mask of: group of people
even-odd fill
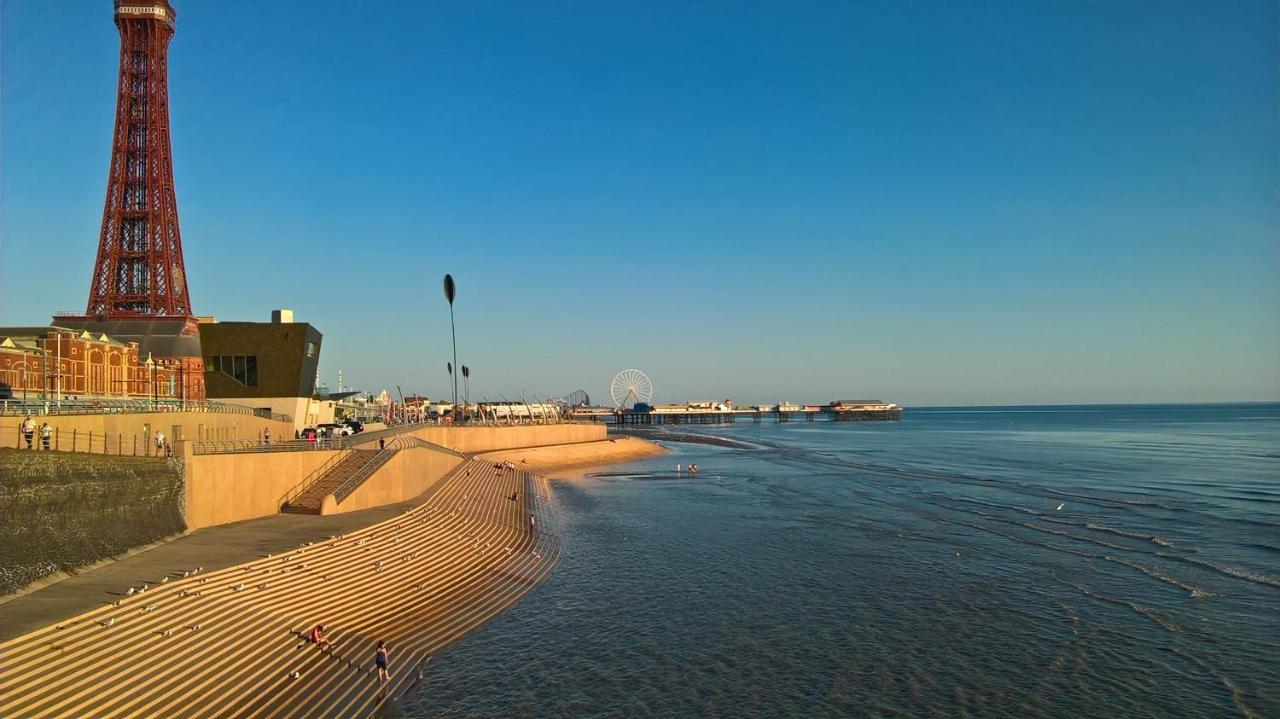
[[[20,425],[20,429],[22,437],[25,441],[26,449],[30,450],[35,449],[34,442],[38,431],[41,448],[44,450],[50,450],[53,436],[53,428],[46,422],[42,423],[38,428],[32,416],[28,414]]]
[[[380,685],[390,679],[389,668],[389,654],[384,642],[378,640],[375,652],[375,664],[377,668],[377,680]],[[317,624],[307,635],[307,640],[320,649],[332,649],[332,643],[324,636],[325,628],[323,624]]]

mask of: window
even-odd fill
[[[312,341],[308,341],[306,347],[306,356],[309,358],[313,358],[317,356],[319,347],[318,343]]]
[[[232,355],[208,356],[205,363],[206,371],[223,373],[231,377],[241,384],[250,387],[258,387],[258,365],[256,356]]]

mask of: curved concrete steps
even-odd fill
[[[95,610],[0,645],[0,716],[43,717],[216,717],[367,716],[388,697],[404,691],[416,677],[418,664],[514,604],[550,571],[558,558],[559,544],[545,480],[532,473],[500,468],[491,461],[473,460],[461,465],[426,503],[400,516],[366,529],[220,571],[174,579]],[[377,640],[386,641],[391,656],[392,682],[379,688],[372,659]],[[326,624],[333,651],[320,650],[298,638],[317,623]]]

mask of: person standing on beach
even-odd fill
[[[41,425],[40,432],[42,449],[47,451],[51,449],[52,429],[49,424],[46,422]]]
[[[34,449],[33,442],[36,429],[35,423],[29,413],[21,424],[21,431],[22,435],[25,440],[28,450]]]
[[[390,678],[388,666],[388,653],[383,641],[378,641],[375,657],[375,663],[377,667],[377,679],[379,686]]]
[[[164,436],[161,431],[157,430],[155,436],[156,456],[161,456],[163,455],[165,443]]]
[[[269,448],[271,439],[270,434],[270,428],[265,428],[263,434],[263,446]]]

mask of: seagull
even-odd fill
[[[1055,511],[1061,511],[1065,505],[1065,501],[1061,503],[1057,506]]]
[[[132,596],[135,592],[135,588],[131,587],[126,591],[125,596]]]
[[[161,585],[166,584],[169,578],[166,576],[161,579],[160,583]]]
[[[258,584],[258,589],[263,590],[267,589],[269,585],[265,582],[259,585]]]
[[[183,571],[181,576],[183,577],[181,578],[187,578],[191,575],[192,571]]]
[[[116,607],[120,606],[122,602],[120,600],[116,600],[118,601],[112,602],[112,606],[116,606]]]
[[[238,592],[243,590],[245,584],[241,583],[236,585],[232,590]]]
[[[161,632],[161,636],[164,637],[168,637],[171,635],[172,631],[171,629],[166,629]]]
[[[291,675],[292,679],[296,679],[300,678],[300,672],[296,671],[294,671]]]
[[[196,631],[201,629],[202,628],[202,624],[194,624],[189,627],[190,632],[191,631]]]
[[[104,622],[100,622],[100,625],[106,628],[110,628],[114,625],[115,619],[113,616]]]
[[[195,570],[196,573],[200,573],[204,571],[204,567],[202,565]]]
[[[145,592],[149,585],[147,584],[145,582],[139,590],[139,592]]]

